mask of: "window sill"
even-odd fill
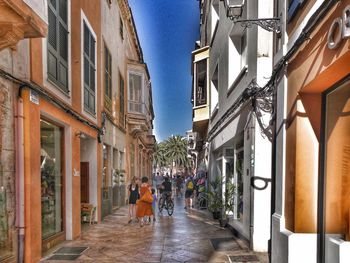
[[[66,96],[66,97],[70,99],[71,98],[70,94],[70,90],[69,89],[65,89],[59,86],[56,82],[57,81],[52,80],[48,75],[47,78],[47,82],[55,88],[62,94]]]
[[[238,74],[236,78],[230,87],[227,92],[227,97],[229,96],[239,83],[240,83],[244,76],[248,71],[248,67],[246,64],[241,70],[239,74]]]
[[[209,104],[205,104],[198,106],[194,106],[193,108],[194,110],[202,108],[206,108],[208,105]]]

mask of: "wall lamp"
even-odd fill
[[[249,28],[253,25],[257,25],[266,30],[270,32],[275,32],[279,37],[281,33],[281,22],[279,17],[268,18],[256,19],[244,19],[238,20],[238,18],[242,16],[243,10],[245,4],[245,0],[223,0],[226,11],[226,16],[230,19],[241,24],[241,26],[245,28]]]
[[[76,133],[75,136],[82,139],[86,139],[87,137],[88,136],[84,133],[80,131]]]

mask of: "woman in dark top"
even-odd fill
[[[135,178],[137,177],[133,177],[131,183],[128,188],[129,196],[129,219],[128,223],[130,223],[132,222],[132,218],[135,217],[136,211],[136,203],[139,198],[139,192],[138,179]]]

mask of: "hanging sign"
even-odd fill
[[[327,41],[328,43],[328,48],[332,49],[336,49],[340,44],[342,40],[350,37],[350,5],[348,5],[344,10],[342,16],[343,17],[335,18],[333,22],[328,33]]]

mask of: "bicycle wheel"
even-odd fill
[[[167,203],[167,211],[169,216],[173,216],[172,215],[174,211],[174,204],[172,200],[169,200]]]
[[[158,203],[158,207],[159,213],[162,213],[163,209],[163,199],[164,198],[160,197]]]

